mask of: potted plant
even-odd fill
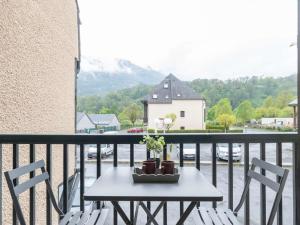
[[[165,145],[164,137],[160,136],[155,136],[145,135],[140,143],[141,144],[146,144],[147,151],[149,151],[152,156],[151,156],[152,158],[151,159],[156,161],[156,168],[159,168],[160,162],[160,153],[162,152]]]

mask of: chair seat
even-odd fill
[[[226,209],[216,208],[217,209],[212,208],[208,208],[200,207],[199,209],[195,209],[193,212],[193,218],[196,224],[199,225],[241,225],[241,223],[237,220],[235,215],[234,214],[230,209]]]
[[[76,212],[69,212],[63,217],[59,223],[59,225],[104,225],[109,210],[107,209],[102,209],[101,211],[99,210],[94,210],[90,212],[89,211],[85,212],[80,212],[82,211]]]

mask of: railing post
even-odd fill
[[[3,171],[2,172],[3,168],[2,170],[3,166],[2,161],[2,145],[0,142],[0,224],[2,224],[2,209],[3,211],[2,202],[2,196],[3,198],[2,191],[2,177],[3,179],[2,175]]]
[[[19,167],[19,145],[17,144],[13,144],[13,169],[15,169]],[[14,225],[18,224],[17,219],[17,217],[15,209],[13,207],[13,225]],[[18,183],[18,178],[17,178],[13,180],[15,187]]]
[[[33,188],[30,188],[30,225],[34,225],[35,223],[35,187],[31,187]],[[35,161],[35,146],[34,144],[30,144],[30,163],[36,162]],[[31,171],[33,172],[30,172],[30,178],[33,178],[35,175],[35,171]]]
[[[96,170],[97,176],[96,174],[97,178],[98,179],[101,175],[101,156],[102,158],[101,153],[102,155],[101,150],[101,144],[98,144],[96,145],[97,149],[97,154],[96,159],[97,157],[96,164],[96,168],[97,166]],[[97,205],[97,209],[100,209],[100,203],[98,200]]]
[[[217,184],[217,170],[216,155],[216,143],[213,143],[212,146],[212,183],[216,188]],[[215,208],[217,207],[217,204],[215,200],[212,204],[214,209]]]
[[[249,143],[245,143],[244,146],[244,180],[244,184],[246,184],[248,175],[249,167]],[[244,209],[244,225],[250,225],[250,193],[249,191],[246,197]]]
[[[282,167],[282,143],[276,143],[276,165]],[[277,225],[281,225],[283,224],[282,209],[282,197],[278,207],[277,218]],[[278,175],[277,178],[277,182],[279,183],[281,179]]]
[[[65,144],[63,146],[63,163],[64,161],[63,168],[63,201],[63,212],[66,213],[67,213],[68,209],[68,146],[69,145]]]
[[[261,220],[260,224],[263,225],[267,224],[266,223],[266,186],[263,184],[261,184],[260,187],[260,214]],[[265,143],[261,143],[260,155],[260,159],[265,161],[266,156],[265,155]],[[266,175],[266,171],[264,169],[260,169],[260,173],[264,176]]]
[[[293,183],[294,185],[293,190],[294,198],[294,214],[293,212],[294,218],[294,225],[296,225],[300,224],[300,147],[299,143],[294,143],[293,154],[294,175],[293,177],[294,181]]]
[[[229,166],[228,164],[228,208],[232,210],[233,210],[233,145],[230,141],[228,148],[229,147],[228,162]]]
[[[84,148],[84,144],[80,144],[80,210],[83,211],[84,211],[85,206],[84,205],[84,194],[85,186],[84,188],[85,182],[84,183],[85,174],[84,176],[85,168],[85,163]]]
[[[52,183],[52,148],[51,144],[47,144],[46,147],[46,165],[47,171],[49,175],[49,180],[50,186]],[[46,215],[47,225],[51,225],[52,223],[52,207],[49,193],[47,191],[46,196]]]

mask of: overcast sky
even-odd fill
[[[135,64],[142,66],[149,66],[166,74],[173,73],[182,79],[187,80],[198,78],[219,78],[223,79],[244,76],[258,75],[283,76],[292,74],[296,72],[296,47],[288,47],[291,43],[296,41],[297,31],[297,0],[291,0],[79,0],[80,7],[82,52],[83,56],[90,56],[102,59],[120,58],[129,60]]]

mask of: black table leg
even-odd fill
[[[132,225],[132,223],[127,216],[121,207],[120,207],[119,203],[115,201],[111,201],[111,202],[115,209],[119,214],[125,223],[127,225]]]
[[[194,208],[196,206],[197,202],[191,202],[188,207],[184,212],[176,224],[177,225],[182,225],[185,221],[191,212]]]

